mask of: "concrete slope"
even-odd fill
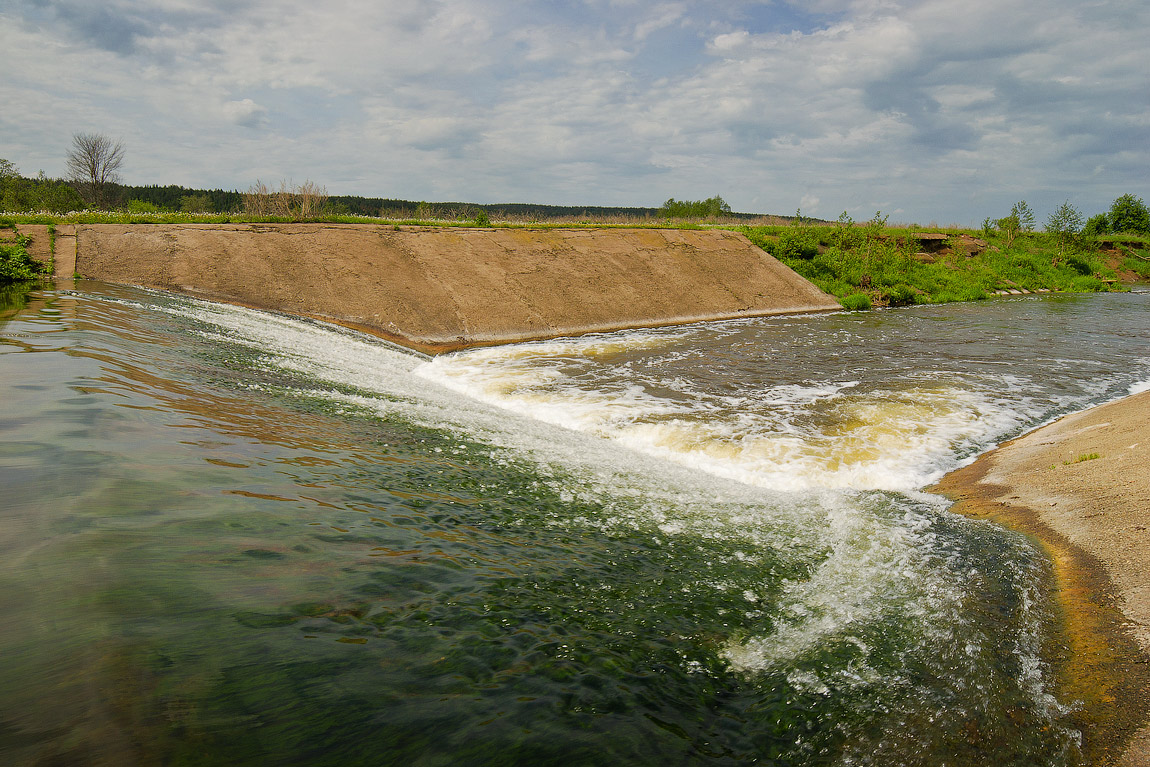
[[[598,331],[721,319],[838,309],[838,303],[737,233],[721,230],[601,229],[476,229],[433,227],[399,227],[370,224],[135,224],[77,226],[76,271],[85,277],[186,293],[216,300],[317,317],[359,327],[409,347],[432,353],[469,347]]]

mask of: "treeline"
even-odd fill
[[[763,218],[760,214],[737,213],[719,196],[699,201],[669,199],[660,207],[581,205],[555,205],[528,203],[503,203],[433,202],[354,195],[326,195],[320,216],[357,216],[407,220],[451,220],[474,219],[482,212],[492,219],[527,222],[556,220],[579,221],[630,221],[654,219],[707,220],[722,219],[751,221]],[[252,191],[189,188],[178,185],[131,185],[109,182],[101,191],[102,204],[95,207],[132,213],[193,213],[238,214],[249,212]],[[37,178],[24,178],[11,163],[0,158],[0,211],[66,213],[93,208],[94,202],[77,191],[77,185],[64,180],[47,178],[42,172]]]
[[[44,211],[52,213],[66,213],[84,208],[84,201],[74,188],[61,180],[51,179],[41,172],[37,177],[31,178],[22,177],[15,165],[0,157],[0,211],[18,212],[33,211]]]
[[[236,190],[228,191],[220,189],[203,190],[173,185],[151,185],[141,186],[113,185],[113,196],[121,201],[121,205],[128,205],[133,200],[153,206],[160,211],[183,212],[230,212],[242,210],[242,194]]]
[[[597,220],[615,218],[649,218],[657,215],[657,209],[645,207],[605,206],[570,206],[518,203],[500,203],[476,206],[485,210],[491,215],[503,218],[514,218],[543,220],[557,218],[591,220]],[[443,203],[441,207],[450,208],[461,203]]]
[[[327,195],[323,214],[334,216],[359,216],[406,220],[454,220],[475,218],[481,210],[494,219],[532,221],[559,219],[597,221],[616,219],[652,219],[665,218],[703,219],[720,217],[747,220],[761,218],[759,214],[734,213],[720,196],[699,202],[670,200],[661,207],[574,205],[555,205],[524,203],[505,203],[483,204],[464,202],[433,202],[351,195]],[[228,213],[244,211],[244,191],[200,190],[171,185],[167,186],[121,186],[118,193],[121,198],[148,203],[163,211],[206,212]],[[211,205],[203,210],[188,210],[189,197],[199,200],[206,197]]]

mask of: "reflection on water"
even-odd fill
[[[916,492],[926,481],[1006,435],[1149,378],[1146,307],[1131,295],[702,326],[471,352],[426,363],[340,329],[128,289],[83,283],[75,293],[34,292],[0,330],[0,487],[0,658],[0,753],[9,764],[596,764],[613,763],[940,764],[1075,764],[1079,751],[1072,704],[1055,700],[1042,653],[1047,634],[1046,567],[1025,539],[948,515],[941,500]],[[1034,365],[999,365],[1005,351]],[[1031,341],[1017,340],[1019,326],[1034,326]],[[963,342],[976,324],[980,342]]]

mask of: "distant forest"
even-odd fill
[[[481,209],[493,217],[535,220],[582,218],[597,220],[616,217],[635,218],[657,218],[666,216],[667,210],[654,207],[566,206],[524,203],[481,204],[462,202],[430,202],[349,195],[328,195],[325,213],[332,215],[355,215],[396,219],[473,217]],[[189,200],[204,201],[204,212],[228,213],[243,211],[243,193],[236,191],[191,189],[176,185],[120,186],[116,196],[125,203],[135,200],[153,205],[162,210],[173,211],[187,210]],[[721,214],[734,219],[755,220],[761,218],[761,214],[729,212],[729,208]]]
[[[35,178],[24,177],[12,163],[0,157],[0,211],[62,213],[84,210],[126,211],[131,214],[166,213],[210,214],[244,214],[315,217],[363,216],[397,220],[500,220],[526,223],[552,221],[641,222],[648,219],[719,220],[732,222],[762,223],[764,217],[784,221],[791,217],[734,212],[719,195],[705,200],[668,200],[659,207],[506,203],[433,202],[349,195],[329,195],[322,186],[309,182],[299,186],[282,183],[279,189],[258,182],[246,191],[189,188],[178,185],[124,185],[112,180],[93,182],[47,178],[42,172]],[[253,212],[253,202],[273,202],[286,209]],[[306,201],[308,210],[296,209]]]

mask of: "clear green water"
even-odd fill
[[[1063,765],[1081,761],[1074,702],[1057,700],[1045,656],[1051,630],[1045,564],[1026,539],[946,513],[946,503],[919,490],[934,477],[998,441],[1064,412],[1122,394],[1150,379],[1150,295],[1104,295],[720,324],[464,353],[429,363],[341,329],[131,289],[81,282],[75,291],[5,294],[0,326],[0,755],[6,764],[602,765],[607,764]]]

